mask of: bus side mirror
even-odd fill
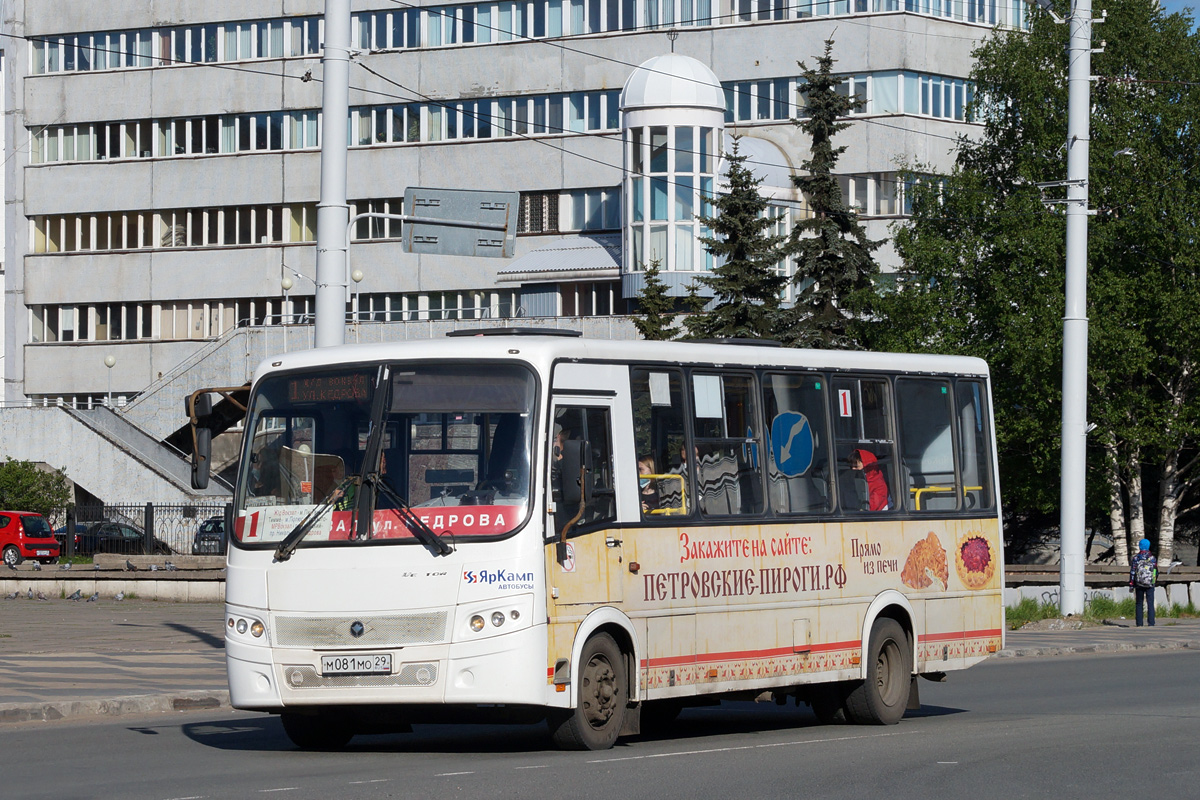
[[[211,429],[197,426],[194,431],[194,447],[191,463],[191,483],[193,488],[199,490],[206,489],[209,483],[211,456]]]
[[[208,419],[212,412],[211,396],[206,392],[196,392],[186,397],[185,408],[193,434],[193,447],[191,459],[191,484],[193,489],[202,490],[208,488],[210,473],[212,432],[208,425]]]

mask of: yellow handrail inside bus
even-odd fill
[[[687,514],[685,486],[685,482],[681,474],[639,474],[639,479],[644,478],[655,480],[678,480],[680,488],[680,506],[647,510],[645,513],[652,515]]]
[[[926,486],[928,487],[913,488],[909,490],[914,494],[915,510],[921,511],[921,495],[927,493],[939,493],[954,492],[955,486]],[[983,486],[962,486],[964,497],[968,491],[981,491]]]

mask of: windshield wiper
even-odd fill
[[[300,521],[278,545],[275,552],[275,562],[282,562],[288,560],[294,552],[300,542],[312,528],[316,522],[331,506],[345,495],[347,488],[360,482],[360,475],[348,475],[337,484],[320,504],[316,506]]]
[[[437,555],[446,556],[453,552],[452,548],[446,543],[444,539],[424,522],[419,517],[384,477],[378,476],[376,485],[379,490],[396,504],[399,515],[405,522],[414,537]]]

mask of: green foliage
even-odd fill
[[[1098,622],[1115,619],[1134,619],[1136,615],[1135,598],[1127,597],[1117,601],[1106,595],[1095,595],[1085,603],[1083,619],[1090,622]],[[1062,618],[1058,604],[1047,602],[1039,603],[1031,598],[1023,597],[1017,605],[1006,607],[1006,622],[1010,630],[1016,630],[1031,622]],[[1191,618],[1200,615],[1195,605],[1191,601],[1185,606],[1177,603],[1170,606],[1156,604],[1156,618]]]
[[[1095,595],[1085,605],[1085,616],[1100,619],[1132,618],[1135,614],[1135,606],[1133,598],[1129,597],[1117,601],[1106,595]]]
[[[661,260],[654,260],[644,268],[644,283],[638,295],[638,310],[633,316],[633,324],[644,339],[652,341],[665,341],[674,338],[675,334],[673,323],[675,318],[674,301],[667,293],[667,287],[660,277]]]
[[[833,136],[850,125],[839,121],[857,106],[855,101],[836,91],[843,79],[833,75],[832,40],[826,40],[824,52],[813,69],[800,62],[804,82],[800,91],[804,94],[808,116],[795,122],[811,139],[810,158],[801,165],[808,174],[792,178],[808,199],[812,215],[794,225],[788,250],[795,256],[794,305],[787,310],[778,335],[787,345],[809,347],[860,347],[862,343],[858,330],[862,319],[870,316],[876,299],[872,278],[879,273],[872,254],[882,242],[869,240],[855,214],[848,208],[833,170],[845,146],[833,147]]]
[[[1039,603],[1030,597],[1022,597],[1016,606],[1007,606],[1005,619],[1009,629],[1016,630],[1030,622],[1059,617],[1059,610],[1057,604],[1047,602]]]
[[[0,508],[7,510],[36,512],[50,519],[63,512],[70,497],[69,482],[63,468],[46,472],[31,462],[7,458],[0,465]]]
[[[875,349],[974,354],[989,361],[992,372],[1001,478],[1008,508],[1019,513],[1055,513],[1058,507],[1066,221],[1056,210],[1044,208],[1036,185],[1065,178],[1067,107],[1067,28],[1032,6],[1030,32],[996,32],[977,49],[971,79],[976,91],[968,112],[983,125],[981,134],[960,142],[955,169],[941,180],[930,181],[915,164],[907,178],[925,180],[911,195],[912,219],[895,230],[895,244],[904,264],[895,292],[881,298],[866,340]],[[1200,234],[1200,66],[1200,38],[1180,16],[1165,16],[1155,0],[1097,3],[1093,13],[1107,12],[1104,51],[1094,54],[1089,189],[1096,215],[1089,221],[1088,256],[1089,378],[1088,419],[1099,427],[1089,442],[1114,442],[1125,464],[1146,463],[1152,485],[1172,469],[1170,458],[1193,450],[1200,439],[1200,409],[1194,376],[1200,355],[1200,254],[1193,245]],[[1109,500],[1101,450],[1089,452],[1089,525],[1107,527]],[[1182,470],[1167,496],[1182,499],[1197,487],[1197,463],[1178,457]],[[1063,197],[1063,188],[1045,190],[1050,197]],[[1148,509],[1151,525],[1161,516]]]
[[[769,203],[758,193],[760,182],[745,165],[747,156],[740,153],[739,137],[734,137],[732,151],[726,155],[728,192],[719,195],[711,202],[716,212],[711,216],[699,216],[700,222],[712,230],[712,235],[700,240],[718,263],[711,273],[696,280],[714,296],[708,312],[691,315],[685,320],[689,338],[772,338],[778,321],[780,297],[787,280],[775,271],[775,266],[786,256],[786,236],[769,234],[772,220],[767,214]]]

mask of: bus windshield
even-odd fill
[[[456,539],[502,536],[517,529],[524,521],[530,504],[530,459],[535,382],[529,370],[517,365],[390,365],[385,373],[374,364],[270,375],[255,390],[247,420],[247,443],[239,474],[237,518],[233,540],[242,546],[271,546],[283,540],[312,513],[317,515],[301,544],[374,541],[412,542],[414,523],[405,508],[438,535]],[[355,510],[363,476],[375,475],[374,513],[369,531],[355,532]],[[374,463],[364,464],[371,440],[373,405],[380,416]],[[382,404],[376,403],[376,393],[383,392]]]

